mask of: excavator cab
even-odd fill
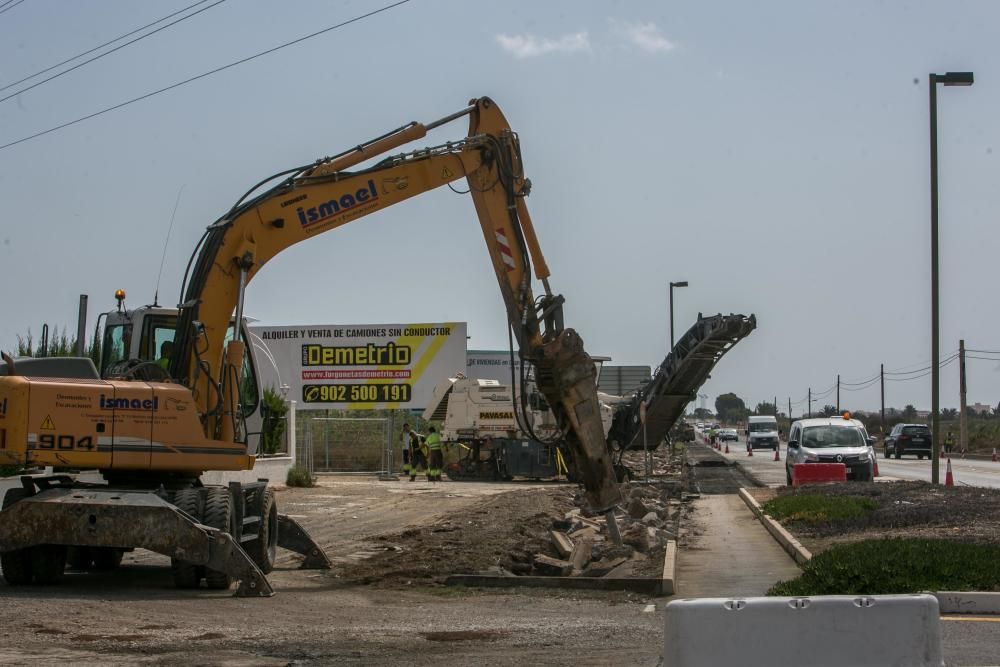
[[[130,310],[123,308],[101,314],[98,321],[103,323],[103,331],[98,332],[101,340],[100,374],[103,379],[116,378],[128,375],[149,381],[166,382],[171,381],[164,362],[164,351],[169,356],[175,336],[178,317],[176,309],[158,306],[144,306]],[[262,391],[258,382],[259,375],[253,348],[263,344],[258,340],[252,341],[244,320],[241,327],[241,338],[246,349],[240,373],[238,410],[243,429],[238,429],[236,441],[247,444],[247,454],[254,455],[258,451],[263,423],[261,405]],[[233,329],[231,325],[227,330],[225,339],[227,343],[232,337]]]

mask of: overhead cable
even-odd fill
[[[12,4],[9,2],[4,4],[0,10],[0,14],[4,13],[12,9],[25,1],[23,0],[15,0]]]
[[[209,0],[199,0],[199,1],[147,24],[74,56],[13,82],[0,87],[0,91],[3,91],[83,57],[171,18],[208,1]],[[90,62],[151,35],[169,26],[164,26],[158,30],[143,35],[136,39],[87,61]],[[71,70],[66,71],[49,78],[48,81]],[[195,15],[194,13],[181,19],[185,19]],[[18,92],[23,92],[31,88],[26,88]],[[82,63],[79,67],[88,63]]]
[[[410,0],[398,0],[398,1],[339,23],[241,59],[189,78],[159,89],[92,113],[22,138],[0,145],[0,151],[99,116],[204,78],[307,40],[312,38],[352,24],[410,2]]]

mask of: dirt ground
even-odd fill
[[[323,477],[313,489],[284,489],[277,494],[280,509],[301,521],[336,564],[332,571],[298,571],[294,554],[283,554],[269,578],[277,594],[270,599],[238,599],[225,592],[174,590],[167,559],[148,552],[127,553],[122,569],[111,573],[69,573],[59,586],[11,588],[0,582],[4,623],[0,625],[0,663],[153,664],[161,665],[464,664],[520,665],[529,662],[558,665],[657,664],[662,638],[659,615],[649,611],[650,600],[636,594],[517,590],[493,592],[440,587],[437,576],[508,559],[513,550],[539,547],[542,527],[571,506],[576,489],[572,485],[536,483],[381,482],[366,476]]]
[[[814,554],[840,543],[887,537],[908,537],[935,538],[1000,545],[1000,490],[976,487],[945,487],[924,482],[893,482],[889,483],[857,483],[809,486],[796,490],[783,487],[777,493],[815,493],[834,496],[849,495],[873,499],[878,505],[874,511],[856,519],[824,523],[784,522],[785,526]],[[761,503],[767,498],[757,497]]]

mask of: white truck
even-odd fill
[[[774,416],[767,415],[765,416],[749,416],[746,430],[747,444],[747,449],[766,448],[777,450],[779,446],[779,431],[777,421]]]

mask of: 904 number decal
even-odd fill
[[[38,449],[67,451],[68,450],[83,450],[90,451],[95,449],[92,436],[86,436],[78,438],[72,435],[41,434],[38,439]]]

